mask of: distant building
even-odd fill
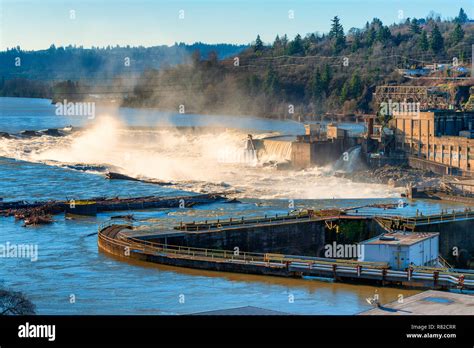
[[[297,135],[297,141],[292,142],[291,151],[291,164],[294,168],[301,169],[309,167],[314,165],[321,166],[336,162],[344,152],[357,144],[357,136],[351,136],[349,132],[334,124],[330,123],[324,127],[322,124],[309,124],[305,125],[305,135]]]
[[[331,123],[327,127],[327,138],[330,139],[344,139],[347,135],[347,131]]]
[[[417,77],[420,76],[424,76],[428,75],[431,71],[430,69],[426,68],[421,68],[419,69],[398,69],[398,71],[401,75],[408,76],[413,76]]]
[[[439,245],[439,233],[419,233],[397,232],[380,236],[361,242],[363,246],[363,251],[362,255],[359,259],[360,261],[383,262],[387,262],[392,269],[407,269],[410,265],[419,266],[429,266],[436,265],[438,261]]]
[[[390,125],[394,129],[396,149],[402,151],[412,159],[412,163],[441,174],[472,175],[474,166],[474,141],[473,137],[474,127],[474,112],[462,112],[451,110],[435,110],[433,111],[422,111],[418,113],[394,113]]]

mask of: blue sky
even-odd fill
[[[139,45],[148,46],[183,42],[190,43],[198,41],[210,43],[250,43],[259,33],[265,42],[271,42],[277,34],[288,34],[291,39],[298,33],[303,35],[312,32],[327,32],[330,25],[330,19],[338,14],[346,31],[352,27],[362,27],[367,20],[378,17],[386,24],[400,22],[400,17],[424,17],[432,11],[439,14],[444,18],[456,17],[460,7],[464,8],[470,17],[474,17],[474,0],[285,0],[189,0],[185,1],[157,0],[11,0],[1,0],[0,49],[19,45],[24,49],[41,49],[49,47],[53,43],[59,45],[75,44],[87,47],[113,45]],[[289,11],[294,11],[294,19],[289,19]],[[184,10],[184,19],[179,18],[180,10]],[[74,11],[75,18],[71,20],[71,11]]]

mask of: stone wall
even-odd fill
[[[170,245],[177,245],[191,247],[212,249],[233,250],[237,247],[242,251],[261,253],[275,253],[291,255],[299,255],[324,257],[324,246],[335,241],[342,244],[346,243],[350,244],[359,242],[382,233],[378,224],[373,219],[361,219],[354,220],[341,218],[327,224],[322,220],[293,223],[283,223],[250,227],[236,227],[229,229],[201,232],[185,232],[172,236],[161,236],[149,240],[158,243],[166,243]]]

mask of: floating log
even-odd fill
[[[130,214],[128,215],[118,215],[110,217],[110,219],[120,219],[132,221],[135,220],[134,216]]]
[[[159,180],[152,179],[148,179],[136,178],[122,174],[114,172],[109,172],[104,176],[108,179],[113,180],[122,180],[137,181],[145,183],[154,184],[158,185],[165,186],[173,185],[173,183]]]
[[[19,220],[25,220],[34,217],[52,215],[65,212],[76,215],[94,215],[98,212],[137,210],[156,208],[165,208],[190,207],[201,204],[208,204],[216,202],[228,202],[227,198],[219,194],[214,193],[210,194],[206,194],[187,196],[170,197],[152,196],[129,198],[99,198],[94,200],[90,199],[87,200],[53,201],[28,203],[23,201],[15,202],[0,202],[0,215],[7,216],[14,216]]]
[[[49,224],[53,222],[52,216],[48,215],[43,215],[45,216],[33,216],[25,219],[24,222],[24,226],[35,225],[45,224]]]

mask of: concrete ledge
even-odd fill
[[[386,305],[360,313],[359,315],[474,315],[474,296],[465,294],[429,290],[403,299],[402,303],[395,301]]]

